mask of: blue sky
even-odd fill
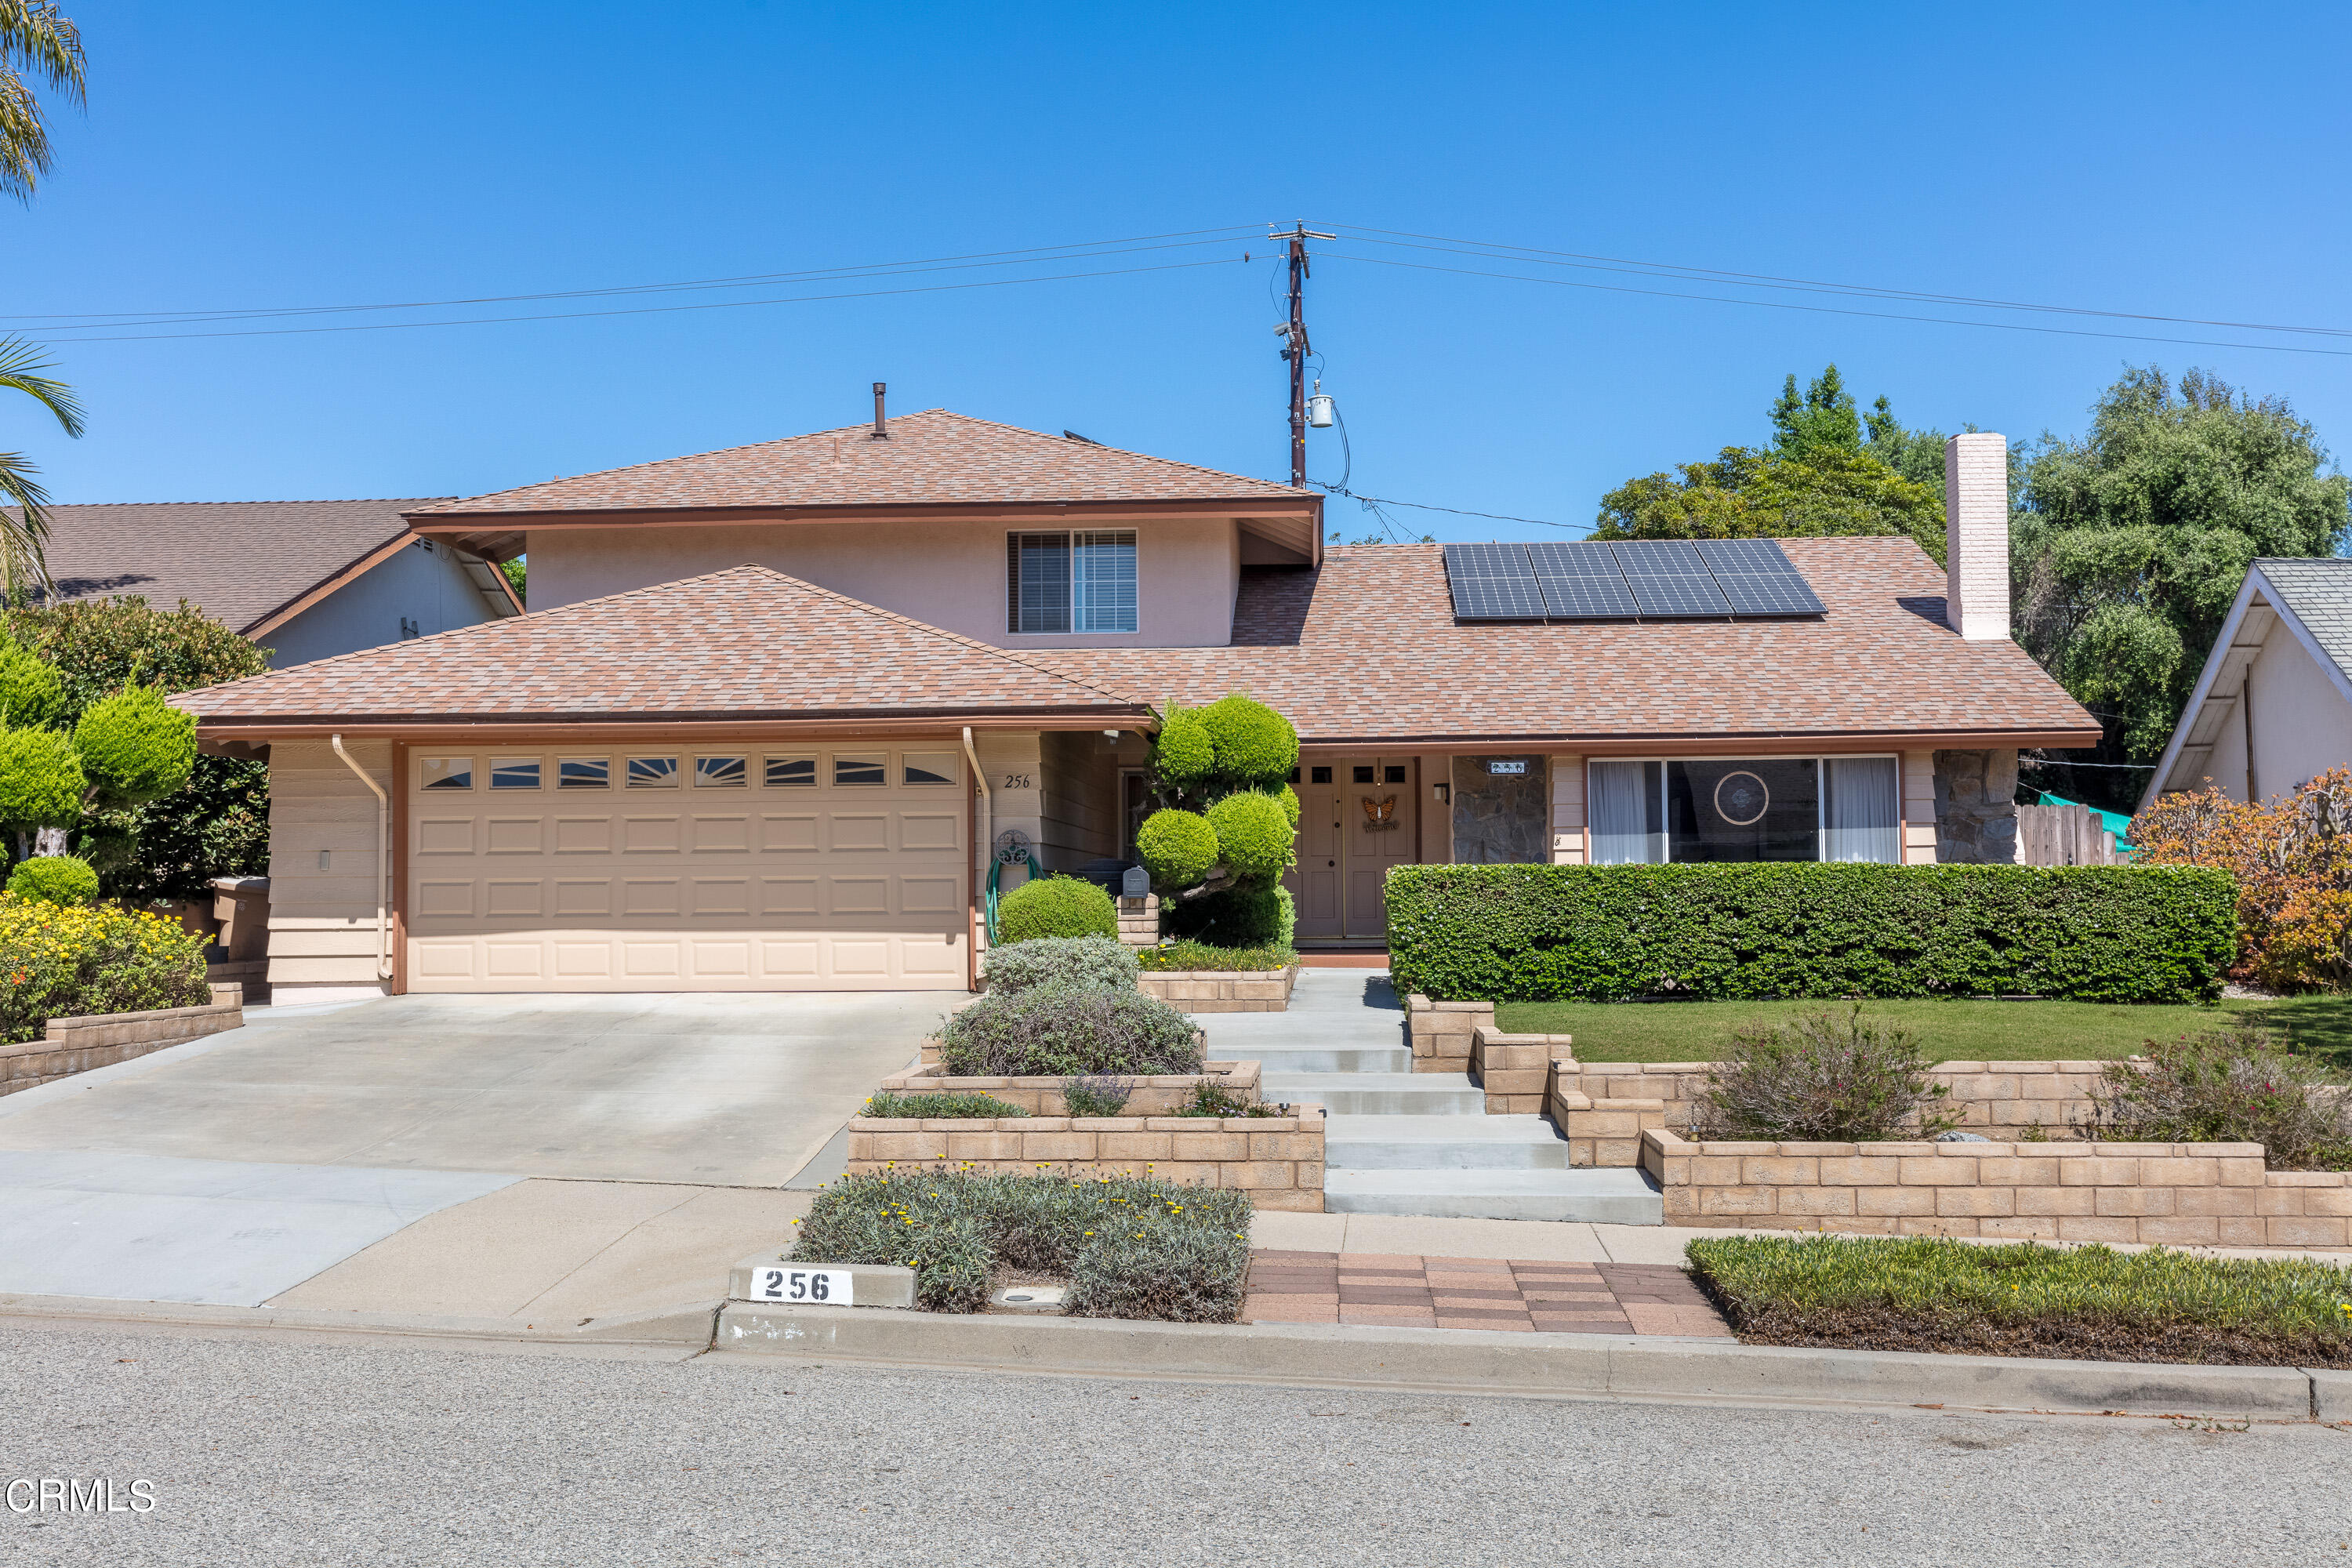
[[[58,113],[58,171],[29,207],[2,209],[13,329],[41,337],[89,405],[89,435],[69,443],[22,406],[0,408],[0,445],[31,452],[62,501],[460,494],[856,422],[884,378],[899,410],[936,405],[1276,479],[1285,473],[1284,391],[1263,225],[1294,218],[1737,271],[2117,310],[2346,328],[2347,9],[2160,6],[817,6],[766,3],[333,5],[71,3],[91,59],[89,113]],[[1369,256],[1701,294],[1727,288],[1404,250],[1351,240],[1317,265],[1308,318],[1354,441],[1353,487],[1372,494],[1589,526],[1600,494],[1627,478],[1759,438],[1780,377],[1835,360],[1864,400],[1884,391],[1909,424],[2069,433],[2125,362],[2206,365],[2260,392],[2286,395],[2337,449],[2352,448],[2352,358],[2045,335],[1649,297],[1381,266]],[[1028,272],[1213,262],[1174,270],[827,302],[415,330],[77,342],[72,339],[451,317],[452,310],[67,331],[97,313],[328,306],[588,289],[888,262],[1196,230],[1232,237]],[[516,314],[906,287],[996,275],[961,271],[854,283],[498,308]],[[2352,350],[2352,340],[2009,313],[2006,321]],[[1440,538],[1558,536],[1542,528],[1400,511]],[[1782,301],[1940,315],[1983,314],[1784,291]],[[1339,479],[1338,443],[1318,433],[1310,472]]]

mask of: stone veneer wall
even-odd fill
[[[242,991],[236,984],[212,985],[213,1002],[188,1007],[50,1019],[44,1038],[0,1047],[0,1096],[20,1091],[85,1071],[136,1058],[169,1047],[242,1026]]]
[[[1297,965],[1276,971],[1149,971],[1139,977],[1139,985],[1145,994],[1156,996],[1189,1014],[1247,1012],[1286,1012],[1297,973]]]
[[[2018,781],[2017,752],[2013,749],[1937,751],[1934,754],[1937,862],[1949,864],[2014,863],[2018,857],[2017,817],[2014,795]]]
[[[1545,756],[1529,752],[1512,758],[1459,757],[1453,760],[1451,787],[1454,863],[1461,864],[1547,863],[1551,860],[1551,806]],[[1496,776],[1486,772],[1488,760],[1524,760],[1528,765],[1525,774]]]
[[[887,1165],[950,1162],[996,1173],[1061,1175],[1077,1179],[1148,1173],[1164,1181],[1247,1190],[1255,1207],[1271,1210],[1322,1212],[1326,1122],[1321,1106],[1302,1105],[1293,1116],[1261,1118],[1202,1118],[1151,1116],[1091,1118],[1044,1115],[1015,1119],[853,1119],[849,1123],[849,1173],[871,1173]]]
[[[880,1092],[908,1094],[935,1093],[986,1093],[1036,1115],[1061,1116],[1068,1113],[1062,1091],[1068,1079],[1066,1076],[1004,1077],[949,1076],[933,1059],[883,1079]],[[1127,1106],[1138,1115],[1168,1112],[1191,1100],[1199,1085],[1213,1085],[1246,1102],[1260,1102],[1261,1063],[1253,1061],[1204,1062],[1202,1074],[1138,1077]]]
[[[2266,1172],[2260,1143],[1692,1142],[1660,1128],[1641,1134],[1642,1164],[1662,1186],[1667,1224],[1697,1226],[2194,1246],[2346,1248],[2352,1218],[2352,1173]]]

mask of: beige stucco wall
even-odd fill
[[[2243,708],[2232,713],[2218,733],[2206,769],[2210,780],[2233,800],[2282,795],[2332,767],[2352,766],[2352,705],[2287,626],[2275,626],[2251,665],[2247,679],[2253,741],[2253,766],[2249,779],[2246,742],[2249,716]]]
[[[530,608],[536,611],[749,563],[761,565],[997,647],[1127,646],[1159,647],[1218,646],[1229,643],[1240,563],[1239,529],[1230,518],[1138,520],[1139,630],[1133,634],[1008,635],[1007,630],[1007,534],[1057,526],[1046,519],[1025,524],[884,521],[835,523],[535,531],[529,533]]]
[[[382,878],[377,800],[324,742],[281,742],[272,745],[269,763],[271,888],[268,975],[277,1002],[301,987],[378,986],[376,910]],[[383,741],[346,741],[345,752],[389,792],[392,743]]]

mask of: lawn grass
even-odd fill
[[[2320,1261],[2216,1258],[2163,1249],[2125,1255],[2101,1246],[2063,1249],[2031,1243],[1990,1247],[1939,1238],[1725,1237],[1690,1242],[1686,1255],[1699,1280],[1745,1342],[1785,1345],[2215,1364],[2352,1366],[2352,1270]]]
[[[2114,1059],[2141,1051],[2144,1041],[2256,1022],[2284,1029],[2296,1047],[2338,1068],[2352,1068],[2352,996],[2323,995],[2273,1001],[2226,1001],[2210,1005],[2136,1005],[2061,1001],[1958,999],[1905,999],[1865,1002],[1865,1015],[1892,1022],[1914,1034],[1935,1060]],[[1497,1026],[1510,1032],[1572,1035],[1577,1059],[1599,1062],[1710,1061],[1726,1057],[1736,1030],[1769,1026],[1792,1014],[1846,1005],[1834,1001],[1591,1003],[1566,1001],[1505,1003],[1497,1007]]]

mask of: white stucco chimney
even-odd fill
[[[1947,621],[1965,640],[2007,640],[2011,633],[2008,493],[2005,437],[1979,431],[1948,437],[1945,450],[1948,567]]]

